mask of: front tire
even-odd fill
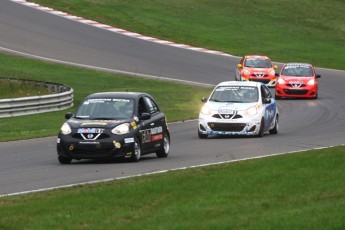
[[[133,152],[130,158],[130,161],[133,162],[138,162],[140,160],[141,154],[141,147],[140,143],[139,138],[136,137],[134,143]]]
[[[70,164],[72,160],[71,158],[65,157],[59,155],[58,158],[59,163],[62,164]]]
[[[163,141],[163,145],[161,149],[156,152],[156,156],[159,158],[164,158],[168,156],[170,149],[170,138],[167,132],[164,133]]]
[[[262,118],[261,120],[259,132],[258,131],[257,137],[263,137],[264,135],[264,119]]]
[[[198,137],[201,139],[205,139],[209,136],[206,134],[204,134],[199,131],[198,132]]]
[[[278,114],[275,119],[275,124],[273,128],[269,130],[269,133],[272,134],[278,134],[279,128],[279,119]]]

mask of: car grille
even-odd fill
[[[269,75],[265,74],[266,75],[258,74],[253,74],[250,76],[255,77],[266,77]]]
[[[287,94],[296,95],[306,95],[308,92],[308,90],[300,90],[290,89],[286,89],[283,91]]]
[[[211,117],[219,119],[237,119],[242,118],[242,116],[238,114],[235,115],[235,116],[232,114],[215,114]],[[229,116],[228,118],[226,117]]]
[[[111,137],[108,134],[104,133],[102,133],[99,137],[94,140],[96,140],[105,139]],[[76,133],[72,135],[73,138],[81,140],[84,140],[84,139],[80,133]],[[98,134],[96,133],[92,133],[92,137],[90,136],[92,138],[88,138],[88,134],[82,134],[85,136],[85,140],[87,140],[89,139],[90,140],[95,138]]]
[[[74,156],[79,157],[77,156],[86,157],[108,157],[114,149],[114,145],[110,144],[106,145],[103,144],[101,148],[96,145],[85,145],[85,147],[80,147],[80,146],[76,148],[72,151],[70,151],[72,154]]]
[[[238,123],[234,124],[230,123],[217,123],[209,122],[208,125],[213,131],[217,131],[232,132],[238,132],[243,130],[246,126],[246,124],[244,123]]]
[[[249,79],[249,81],[262,82],[264,84],[268,84],[270,81],[270,79],[267,80],[263,79]]]
[[[295,88],[304,87],[307,85],[303,84],[299,85],[300,84],[285,84],[289,87],[294,87]]]

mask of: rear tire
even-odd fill
[[[58,158],[59,163],[62,164],[70,164],[72,160],[71,158],[65,157],[59,155]]]
[[[161,149],[156,152],[156,156],[159,158],[164,158],[168,156],[170,149],[170,138],[167,132],[165,132],[163,138],[163,145]]]

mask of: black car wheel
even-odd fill
[[[272,134],[278,134],[279,129],[278,116],[278,114],[275,119],[275,124],[273,128],[269,130],[269,133]]]
[[[257,137],[263,137],[264,135],[264,119],[262,118],[260,126],[260,129],[257,135]]]
[[[71,158],[60,156],[58,156],[58,161],[62,164],[70,164],[72,160]]]
[[[133,153],[130,158],[130,161],[134,162],[138,162],[140,160],[141,154],[141,147],[140,143],[139,138],[135,138],[134,146],[133,149]]]
[[[201,133],[198,129],[198,137],[201,139],[205,139],[209,136],[206,134]]]
[[[168,156],[170,148],[170,140],[169,136],[167,132],[164,133],[163,141],[163,145],[156,153],[157,157],[160,158],[164,158]]]

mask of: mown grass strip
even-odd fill
[[[0,199],[0,228],[5,229],[314,229],[343,229],[345,225],[345,176],[345,156],[343,152],[343,147],[334,147],[326,150],[316,150],[273,157],[191,169],[113,181],[105,183],[31,194],[23,196],[4,197]]]

